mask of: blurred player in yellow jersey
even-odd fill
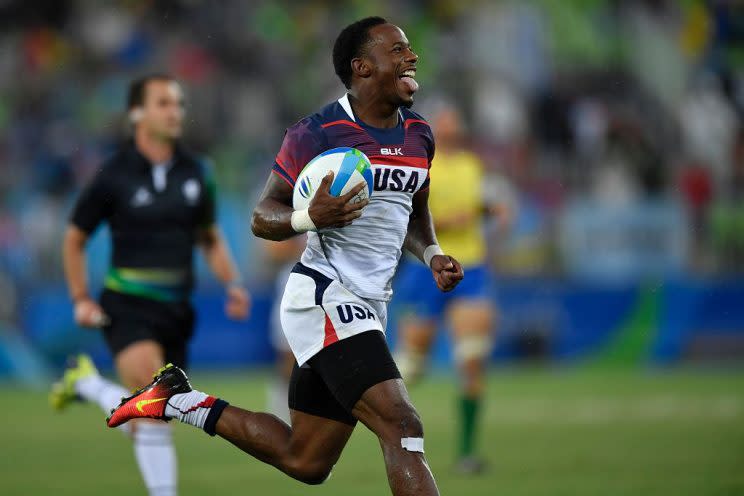
[[[484,468],[484,463],[474,452],[482,394],[484,390],[485,366],[492,349],[495,311],[491,296],[490,277],[486,264],[486,244],[483,231],[483,216],[497,212],[497,205],[486,205],[483,194],[484,174],[481,161],[476,155],[462,147],[462,126],[459,113],[451,106],[436,112],[432,121],[437,143],[437,151],[432,164],[429,203],[439,243],[444,251],[453,255],[463,264],[466,276],[456,289],[447,293],[440,292],[432,282],[429,269],[420,264],[406,263],[401,267],[396,289],[396,296],[402,303],[403,310],[399,324],[399,336],[396,362],[405,381],[410,384],[415,383],[425,370],[437,328],[443,322],[452,332],[453,354],[461,380],[461,393],[459,409],[460,431],[459,459],[456,468],[463,473],[478,473]]]

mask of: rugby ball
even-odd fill
[[[367,156],[356,148],[338,147],[324,152],[312,159],[303,169],[296,180],[293,192],[293,206],[295,210],[300,210],[308,207],[321,182],[329,171],[333,171],[334,179],[330,187],[330,195],[338,197],[347,193],[360,183],[365,182],[367,186],[349,201],[357,203],[371,197],[373,189],[373,176],[370,162]]]

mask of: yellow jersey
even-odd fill
[[[436,230],[437,239],[444,252],[454,257],[465,266],[483,264],[486,254],[486,246],[481,222],[484,205],[482,195],[483,166],[480,160],[474,153],[464,150],[447,153],[437,152],[431,166],[430,179],[429,206],[435,225],[442,224]]]

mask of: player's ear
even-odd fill
[[[128,118],[129,117],[130,124],[136,124],[142,119],[143,115],[143,111],[142,107],[138,106],[137,107],[133,107],[129,112]]]
[[[372,72],[372,66],[369,60],[364,57],[359,57],[351,60],[352,71],[360,77],[367,78],[371,76]]]

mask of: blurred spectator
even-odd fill
[[[464,109],[473,144],[508,202],[517,205],[510,238],[501,242],[499,270],[521,274],[557,273],[565,269],[565,260],[556,257],[561,211],[576,200],[593,197],[604,205],[637,204],[679,193],[691,214],[690,230],[702,238],[709,231],[713,237],[707,247],[691,251],[690,264],[710,270],[744,269],[738,205],[744,192],[744,158],[741,121],[744,107],[744,70],[741,63],[744,9],[740,3],[652,0],[568,2],[444,2],[385,1],[374,4],[356,3],[348,10],[330,8],[328,1],[284,2],[131,1],[122,3],[66,1],[33,3],[11,0],[0,3],[0,270],[21,286],[60,281],[59,235],[66,219],[70,197],[89,177],[123,132],[122,106],[126,81],[151,70],[169,70],[187,86],[188,141],[216,158],[218,184],[225,199],[222,214],[233,220],[227,234],[244,254],[251,251],[253,241],[240,221],[249,199],[261,186],[285,128],[304,114],[343,91],[331,70],[330,47],[338,28],[352,18],[379,13],[403,26],[420,56],[419,73],[423,96],[440,93]],[[710,257],[711,263],[697,264],[694,257]]]

